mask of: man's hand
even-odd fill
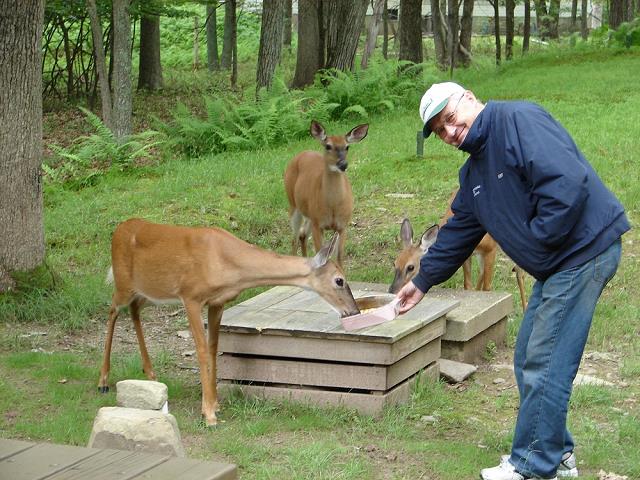
[[[405,313],[412,309],[416,305],[421,301],[425,294],[415,286],[413,282],[409,282],[397,293],[396,297],[399,301],[400,308],[399,313],[400,315]]]

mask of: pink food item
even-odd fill
[[[349,331],[380,324],[394,319],[398,316],[398,312],[400,307],[398,298],[394,298],[393,300],[379,307],[370,309],[366,312],[351,316],[342,318],[341,320],[344,330]],[[356,299],[357,303],[360,299]]]

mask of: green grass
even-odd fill
[[[299,150],[319,148],[311,137],[272,149],[231,153],[194,159],[178,157],[132,172],[107,174],[95,186],[74,192],[59,186],[45,189],[45,227],[48,269],[20,281],[20,293],[0,296],[0,436],[85,445],[98,407],[115,404],[114,393],[101,397],[96,390],[101,344],[67,352],[58,347],[65,335],[80,335],[103,329],[111,291],[103,282],[110,263],[109,240],[116,223],[133,216],[183,225],[217,225],[252,243],[283,253],[289,252],[290,235],[282,176],[286,164]],[[299,404],[250,400],[237,395],[223,402],[220,427],[209,431],[200,425],[200,389],[196,374],[177,370],[172,352],[151,353],[158,378],[169,385],[170,408],[177,419],[190,456],[238,463],[242,479],[332,478],[356,479],[409,478],[442,479],[475,478],[480,468],[494,464],[509,448],[518,404],[516,388],[490,393],[492,373],[484,369],[461,390],[439,383],[417,387],[407,405],[389,409],[378,419],[343,409],[322,409]],[[483,66],[456,73],[456,80],[475,91],[481,99],[530,99],[543,105],[567,128],[610,189],[620,198],[634,227],[640,214],[639,137],[640,94],[635,79],[640,78],[639,51],[578,49],[540,52],[497,69]],[[348,231],[346,274],[350,280],[390,283],[401,218],[410,217],[416,235],[438,221],[457,182],[457,171],[466,157],[438,141],[426,141],[424,158],[415,157],[415,136],[420,127],[416,102],[393,112],[371,118],[368,138],[350,149],[348,174],[355,194],[354,224]],[[570,406],[569,425],[576,438],[582,478],[595,480],[599,469],[640,479],[640,461],[635,450],[640,441],[640,340],[639,237],[635,229],[624,236],[622,265],[598,305],[587,349],[618,354],[618,360],[610,367],[628,386],[612,388],[577,387]],[[509,341],[511,346],[520,322],[519,295],[509,261],[499,261],[493,288],[514,293],[515,313],[509,321]],[[142,378],[139,356],[132,353],[113,353],[111,379]],[[324,125],[330,133],[345,133],[356,124],[350,121]],[[50,330],[49,337],[22,337],[22,331]],[[503,360],[505,349],[489,350],[486,356]],[[461,287],[460,271],[445,286]],[[391,193],[411,193],[411,198],[392,198]],[[421,419],[425,416],[436,416],[434,425]],[[243,293],[239,301],[255,294],[256,290]]]

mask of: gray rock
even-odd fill
[[[460,383],[477,371],[477,367],[473,365],[441,358],[439,359],[440,371],[440,375],[449,382],[456,383]]]
[[[160,382],[144,380],[123,380],[116,383],[117,394],[116,397],[117,405],[121,407],[154,410],[161,410],[166,403],[168,398],[168,389],[166,385]]]
[[[182,457],[186,456],[183,448],[177,423],[174,417],[170,414],[165,414],[156,411],[117,407],[104,407],[99,410],[94,423],[88,446],[92,448],[109,448],[119,450],[126,450]]]

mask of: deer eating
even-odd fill
[[[427,229],[418,241],[413,242],[413,230],[409,219],[405,218],[401,224],[400,235],[403,248],[394,261],[394,279],[389,288],[389,293],[396,293],[418,273],[421,258],[436,241],[440,226],[444,225],[453,214],[451,204],[457,192],[455,190],[449,201],[447,210],[440,223]],[[487,291],[491,290],[496,256],[498,247],[497,242],[487,233],[475,248],[474,253],[480,259],[480,272],[475,289]],[[520,294],[523,311],[526,311],[527,303],[524,282],[524,272],[519,266],[513,265]],[[471,271],[471,257],[463,263],[464,290],[469,290],[473,287]]]
[[[295,156],[288,165],[284,174],[284,182],[289,205],[290,222],[293,232],[292,255],[296,255],[300,244],[302,256],[307,256],[307,239],[311,234],[316,252],[320,249],[324,230],[331,230],[338,233],[340,237],[337,260],[339,265],[343,266],[347,226],[350,222],[353,210],[353,196],[351,186],[345,172],[348,166],[347,153],[350,145],[361,141],[368,134],[368,124],[358,125],[345,135],[327,136],[324,127],[316,121],[311,121],[310,134],[323,145],[324,152],[304,151]]]
[[[342,316],[350,316],[360,313],[342,270],[331,258],[336,250],[339,239],[337,234],[311,258],[282,255],[257,247],[238,238],[221,228],[194,228],[151,223],[141,219],[130,219],[118,225],[112,237],[112,265],[108,276],[116,283],[109,314],[103,361],[98,386],[100,392],[107,392],[111,348],[116,320],[121,309],[129,306],[141,354],[144,373],[151,381],[156,379],[145,344],[139,312],[147,304],[180,303],[184,306],[195,345],[202,388],[202,415],[207,425],[215,425],[218,408],[216,377],[216,363],[219,328],[225,303],[233,299],[247,288],[271,285],[292,285],[314,290]],[[208,340],[202,320],[202,310],[206,306],[208,310]]]

